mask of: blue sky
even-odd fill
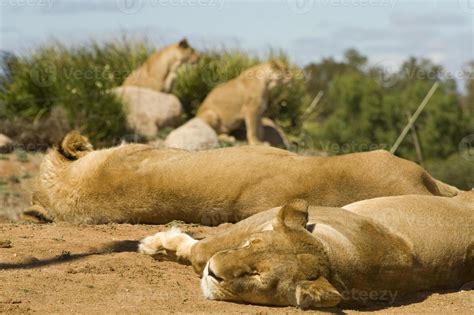
[[[354,47],[370,57],[371,63],[382,65],[389,69],[395,69],[407,56],[427,57],[444,66],[449,73],[461,81],[460,69],[467,61],[474,59],[474,0],[438,0],[428,1],[380,0],[311,0],[249,1],[207,0],[111,0],[101,1],[79,0],[0,0],[1,19],[0,48],[22,53],[49,39],[54,38],[73,44],[78,43],[92,37],[97,39],[118,37],[122,32],[134,36],[145,36],[158,46],[179,40],[185,36],[198,48],[226,45],[258,53],[268,51],[269,47],[285,49],[294,61],[301,65],[329,56],[340,57],[345,49]]]

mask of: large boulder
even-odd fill
[[[270,118],[264,117],[262,121],[263,132],[261,141],[266,142],[272,146],[285,149],[289,148],[289,142],[286,135],[282,129],[272,120]],[[231,136],[240,141],[246,141],[246,128],[245,123],[242,123],[240,127],[233,131],[232,130]]]
[[[190,120],[183,125],[171,132],[165,140],[165,145],[170,148],[175,148],[184,149],[192,151],[205,150],[219,147],[218,138],[216,132],[207,124],[201,119],[196,117]]]
[[[263,131],[263,141],[268,143],[272,146],[287,149],[289,146],[289,142],[285,133],[274,121],[266,117],[262,119]]]
[[[121,86],[111,90],[111,92],[121,99],[124,104],[124,110],[126,114],[129,127],[135,131],[139,135],[151,138],[156,137],[159,128],[166,127],[175,127],[180,124],[183,111],[182,105],[177,97],[173,95],[159,92],[146,88],[131,86]]]
[[[11,151],[13,146],[13,142],[10,138],[3,134],[0,134],[0,153],[7,153]]]

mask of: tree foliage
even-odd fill
[[[346,53],[346,60],[335,67],[326,76],[332,79],[324,83],[327,88],[325,99],[330,115],[323,119],[317,130],[312,130],[314,136],[319,139],[336,143],[340,146],[349,143],[354,143],[352,151],[364,150],[368,144],[375,144],[383,148],[390,148],[407,123],[407,116],[412,115],[434,83],[439,82],[440,86],[416,122],[416,127],[423,154],[426,159],[437,158],[446,158],[457,151],[458,144],[465,136],[474,132],[473,127],[469,122],[470,118],[462,109],[460,96],[452,79],[441,77],[442,68],[428,60],[411,58],[402,64],[397,73],[384,73],[384,69],[373,67],[366,67],[365,59],[360,57],[349,59]],[[396,153],[399,155],[416,161],[415,149],[410,133]],[[308,80],[308,89],[318,89],[323,85],[318,83],[318,79]],[[315,69],[328,67],[328,60],[323,60],[320,65],[314,64],[308,67]],[[354,64],[350,60],[361,60]]]
[[[306,67],[311,78],[307,81],[307,91],[325,90],[323,107],[318,116],[312,118],[314,122],[307,131],[313,138],[313,142],[322,150],[334,154],[371,150],[378,148],[390,149],[408,121],[408,117],[412,115],[435,82],[439,82],[440,86],[416,122],[415,126],[423,157],[431,169],[448,181],[461,187],[469,188],[464,176],[455,181],[455,176],[449,175],[447,164],[450,170],[461,167],[466,175],[474,171],[474,163],[460,156],[460,144],[474,134],[474,121],[471,109],[474,95],[474,84],[472,79],[466,83],[467,95],[463,102],[462,98],[453,79],[443,77],[443,68],[426,59],[409,58],[402,64],[397,72],[391,73],[380,67],[367,65],[367,59],[350,49],[342,62],[337,62],[332,59],[324,59],[319,63],[312,64]],[[396,152],[399,156],[416,161],[417,155],[411,131]]]

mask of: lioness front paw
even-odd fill
[[[175,255],[179,259],[189,260],[191,256],[191,249],[194,244],[199,242],[177,228],[174,227],[166,232],[159,232],[152,236],[148,236],[141,241],[138,247],[138,252],[149,255],[154,255],[162,251],[163,253],[172,257]]]
[[[140,241],[140,243],[138,247],[138,252],[143,254],[152,255],[153,255],[164,249],[163,246],[163,239],[165,235],[166,232],[159,232],[154,235],[146,237]]]

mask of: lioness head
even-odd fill
[[[305,228],[308,216],[308,204],[302,200],[294,200],[281,208],[273,224],[273,230],[253,234],[236,248],[221,251],[212,256],[204,269],[201,287],[206,297],[210,299],[248,302],[255,304],[278,305],[292,305],[304,308],[315,307],[329,307],[337,305],[341,301],[341,296],[333,286],[326,280],[329,276],[328,259],[323,247]]]
[[[279,60],[276,59],[274,60],[269,61],[270,70],[269,75],[269,88],[272,88],[276,86],[284,84],[288,84],[292,79],[293,78],[290,70],[287,64]]]
[[[176,53],[177,55],[175,59],[180,60],[181,64],[188,63],[196,63],[199,59],[199,55],[189,44],[187,40],[188,39],[182,39],[179,43],[175,44],[176,49]]]
[[[244,71],[240,76],[246,79],[253,80],[257,79],[263,81],[268,89],[271,89],[277,86],[289,83],[293,77],[291,72],[287,64],[280,60],[275,59],[252,67]]]
[[[52,222],[53,218],[47,209],[50,207],[50,201],[44,187],[49,187],[53,186],[58,175],[62,168],[74,161],[83,157],[93,151],[93,147],[88,138],[75,131],[71,131],[46,155],[41,164],[39,174],[34,184],[32,195],[32,203],[31,207],[23,212],[23,219],[27,221],[40,222]]]

